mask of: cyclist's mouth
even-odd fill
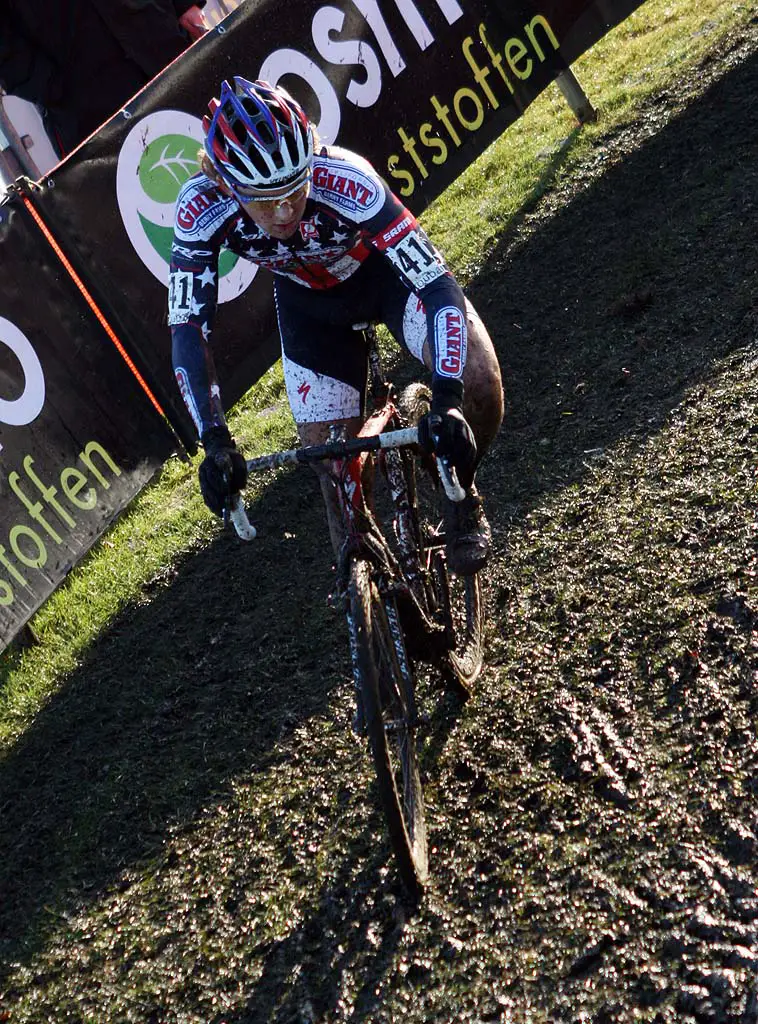
[[[284,224],[278,224],[272,229],[271,233],[280,238],[288,238],[296,231],[300,222],[300,217],[294,217],[291,221]]]

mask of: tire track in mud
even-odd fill
[[[611,719],[594,704],[583,706],[566,690],[558,693],[555,702],[555,715],[559,730],[568,742],[569,763],[563,770],[564,778],[576,777],[581,782],[590,782],[597,793],[623,809],[628,807],[635,798],[634,791],[644,779],[638,756],[620,737]]]
[[[691,1021],[713,1024],[756,1024],[758,1020],[758,892],[754,872],[758,859],[758,745],[754,723],[758,706],[758,617],[744,596],[731,594],[717,600],[713,615],[699,627],[701,643],[668,664],[650,693],[660,701],[652,720],[641,726],[628,700],[613,693],[622,684],[605,671],[598,689],[559,687],[545,704],[543,731],[556,775],[575,792],[590,792],[597,801],[597,821],[639,846],[637,873],[626,884],[602,867],[590,872],[596,885],[637,914],[638,935],[625,928],[608,930],[570,963],[563,979],[569,984],[593,977],[633,976],[633,1004],[656,1022]],[[624,1021],[626,1012],[608,1005],[592,1021]],[[556,1020],[569,1020],[560,1005],[553,1007]],[[647,841],[639,843],[641,829]]]

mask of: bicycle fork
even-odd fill
[[[415,682],[414,673],[407,654],[405,638],[394,599],[386,602],[380,592],[384,612],[386,616],[395,653],[405,684],[405,694],[408,720],[406,724],[412,729],[418,725],[419,719],[415,698]],[[349,636],[349,642],[356,707],[356,711],[353,721],[353,731],[359,736],[366,736],[365,717],[362,698],[363,681],[358,652],[359,644],[356,625],[348,605],[346,614]],[[379,696],[386,699],[388,695],[382,693],[383,681],[380,677],[377,681],[380,691]],[[392,722],[387,722],[384,729],[392,731]]]

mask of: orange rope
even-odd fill
[[[22,194],[21,197],[31,215],[79,290],[99,322],[158,413],[165,419],[167,418],[162,408],[102,312],[84,283],[74,269],[28,197]]]

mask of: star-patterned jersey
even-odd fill
[[[314,159],[310,192],[298,230],[285,241],[272,238],[247,215],[235,199],[224,194],[212,180],[201,173],[190,179],[181,190],[176,205],[169,288],[169,321],[172,331],[174,367],[179,387],[200,435],[210,427],[224,423],[224,415],[209,343],[217,304],[219,255],[222,247],[308,289],[329,290],[352,276],[372,252],[382,253],[406,287],[419,296],[425,307],[435,375],[461,380],[466,356],[466,318],[463,292],[413,215],[365,159],[342,148],[323,146]]]

